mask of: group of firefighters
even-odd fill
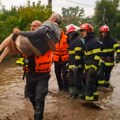
[[[79,30],[78,31],[74,25],[69,26],[68,31],[67,29],[66,34],[61,28],[61,37],[59,41],[56,45],[56,49],[54,52],[50,51],[47,51],[44,55],[38,56],[33,56],[27,57],[25,56],[16,61],[17,64],[22,64],[24,69],[24,75],[26,78],[27,91],[29,95],[29,98],[32,104],[35,111],[35,112],[34,116],[35,120],[42,120],[43,116],[45,100],[45,96],[47,95],[48,91],[48,83],[50,76],[50,69],[53,62],[54,64],[54,68],[58,86],[59,91],[65,91],[69,93],[70,94],[70,98],[79,98],[86,101],[97,101],[99,98],[98,88],[104,88],[109,91],[110,85],[110,78],[111,72],[114,66],[115,60],[117,64],[120,60],[120,47],[117,41],[111,37],[110,36],[110,31],[108,26],[106,25],[101,26],[99,30],[100,34],[100,38],[99,39],[95,37],[94,29],[89,23],[85,23],[81,25],[80,26]],[[38,28],[41,24],[41,23],[37,26]],[[116,55],[114,54],[116,51]]]
[[[59,91],[65,91],[69,92],[71,98],[79,98],[83,99],[87,101],[94,101],[98,100],[99,93],[98,92],[98,87],[104,89],[109,90],[110,84],[110,78],[111,72],[114,66],[115,61],[118,62],[120,61],[120,47],[117,41],[111,37],[110,36],[110,31],[108,26],[106,25],[101,26],[99,30],[100,34],[100,39],[96,38],[94,33],[94,29],[90,24],[86,23],[85,23],[80,26],[79,32],[74,25],[70,25],[66,33],[65,34],[63,30],[61,30],[61,37],[60,41],[56,45],[56,50],[53,54],[54,69],[58,85]],[[115,51],[116,53],[116,58],[115,55]],[[22,58],[19,59],[22,60]]]
[[[86,101],[94,101],[98,100],[99,93],[98,92],[98,87],[101,88],[105,89],[109,91],[110,85],[110,78],[111,72],[114,66],[115,61],[118,62],[120,61],[120,47],[117,41],[111,37],[110,36],[110,31],[108,26],[106,25],[101,26],[99,30],[100,34],[100,39],[96,38],[94,33],[94,29],[90,24],[86,23],[85,23],[80,26],[80,30],[79,33],[73,25],[72,25],[67,29],[66,35],[62,32],[61,39],[59,42],[56,46],[56,50],[53,55],[53,60],[55,68],[55,72],[58,84],[59,90],[64,90],[69,92],[71,98],[78,98],[83,99]],[[67,71],[69,74],[69,76],[67,76]],[[115,55],[115,51],[116,53],[116,58]]]

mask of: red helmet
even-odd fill
[[[99,31],[102,32],[109,32],[109,27],[106,25],[104,25],[100,27]]]
[[[85,23],[81,25],[80,28],[80,32],[82,30],[86,30],[88,32],[94,32],[94,28],[89,24],[87,23]]]
[[[74,31],[77,31],[74,25],[70,25],[66,33],[67,34]]]

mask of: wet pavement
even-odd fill
[[[80,100],[78,99],[72,99],[68,98],[68,94],[65,92],[58,92],[58,90],[56,80],[53,69],[52,69],[50,82],[49,83],[49,93],[47,97],[46,98],[45,112],[44,116],[44,120],[120,120],[120,79],[119,81],[120,75],[120,64],[116,64],[112,72],[111,81],[111,83],[114,87],[114,91],[111,93],[105,92],[107,93],[100,92],[100,96],[104,96],[105,100],[104,99],[105,104],[109,107],[109,109],[103,110],[89,107],[89,108],[82,105]],[[16,58],[11,58],[10,60],[6,60],[1,64],[0,65],[0,120],[33,120],[33,110],[31,104],[28,99],[24,98],[24,90],[25,80],[22,80],[22,73],[23,75],[22,67],[15,64],[15,62]]]

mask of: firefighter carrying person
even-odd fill
[[[85,23],[81,25],[80,28],[81,33],[81,37],[85,39],[84,44],[84,49],[83,47],[84,53],[84,57],[83,57],[85,68],[85,90],[86,88],[85,93],[85,101],[94,101],[98,100],[98,93],[96,84],[97,82],[97,72],[102,60],[101,57],[101,52],[100,45],[97,39],[95,38],[94,29],[89,23]]]
[[[43,120],[45,104],[45,99],[48,92],[48,83],[50,78],[50,74],[52,62],[53,52],[50,50],[49,50],[43,54],[39,56],[34,55],[30,56],[26,56],[28,57],[23,61],[25,62],[24,66],[26,81],[26,87],[29,99],[32,104],[34,111],[34,120]],[[53,13],[50,17],[50,21],[54,22],[55,24],[60,25],[62,18],[60,14]]]
[[[56,50],[53,55],[54,68],[57,81],[58,85],[59,92],[60,91],[68,91],[69,82],[68,80],[67,73],[67,69],[66,64],[67,66],[69,56],[68,55],[68,47],[69,47],[68,43],[68,39],[67,35],[65,35],[63,30],[61,30],[61,38],[59,42],[59,43],[56,44]]]
[[[109,92],[110,88],[110,78],[111,72],[114,66],[114,54],[116,51],[116,62],[119,62],[120,60],[120,47],[118,43],[115,39],[110,36],[110,30],[108,26],[106,25],[102,25],[104,26],[101,26],[99,30],[100,34],[100,38],[99,41],[101,45],[102,54],[102,58],[104,62],[103,69],[100,75],[99,76],[98,82],[98,86],[106,88],[106,90],[108,90]]]
[[[76,28],[74,27],[76,26],[71,25],[68,29],[66,33],[68,36],[69,41],[70,39],[69,52],[69,59],[68,63],[69,75],[69,90],[70,98],[79,98],[77,97],[82,98],[83,96],[83,90],[84,92],[83,87],[82,81],[83,69],[84,69],[83,64],[84,66],[83,61],[83,50],[82,52],[83,47],[83,43],[80,38],[79,33],[78,33]]]

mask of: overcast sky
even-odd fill
[[[90,16],[94,14],[94,12],[95,2],[98,0],[52,0],[52,3],[53,11],[60,13],[61,13],[62,6],[63,7],[67,8],[71,6],[73,7],[78,6],[79,6],[79,7],[84,9],[85,11],[85,16]],[[27,0],[0,0],[3,5],[5,5],[6,10],[7,9],[11,9],[9,8],[13,5],[17,6],[21,5],[25,5]],[[41,0],[42,4],[47,4],[48,0]],[[39,1],[37,0],[29,0],[32,2],[34,1],[35,2]]]

